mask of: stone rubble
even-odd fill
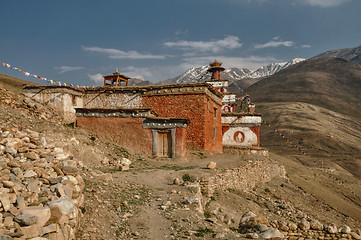
[[[82,192],[84,187],[84,183],[82,178],[79,174],[79,169],[80,163],[75,160],[71,155],[64,153],[62,149],[47,143],[46,139],[37,132],[33,131],[27,129],[23,131],[16,128],[2,128],[0,131],[0,239],[46,239],[50,240],[55,239],[62,240],[75,239],[75,234],[79,227],[81,212],[81,207],[84,201],[84,196]]]
[[[263,216],[257,216],[254,212],[248,211],[241,216],[238,230],[245,238],[254,239],[262,238],[263,239],[288,239],[292,240],[303,239],[322,239],[326,240],[337,239],[361,239],[360,233],[361,233],[359,229],[353,232],[349,226],[345,225],[338,229],[336,225],[332,223],[328,225],[321,224],[318,220],[302,218],[298,224],[292,222],[288,223],[276,220],[268,221],[268,219]]]

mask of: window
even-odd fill
[[[76,96],[74,95],[72,95],[72,104],[75,105],[76,105]]]
[[[217,121],[217,108],[214,108],[214,120]]]
[[[216,137],[216,127],[214,124],[213,129],[213,140],[215,143]]]

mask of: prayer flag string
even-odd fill
[[[290,144],[290,146],[295,148],[300,151],[303,155],[308,156],[308,154],[299,146],[291,141],[282,133],[278,130],[274,128],[273,127],[273,132],[277,135],[279,135],[281,137]],[[262,119],[262,122],[267,126],[271,128],[272,128],[270,123],[267,122]]]
[[[26,76],[31,76],[40,80],[45,81],[50,84],[54,85],[65,86],[69,86],[79,88],[89,88],[86,86],[75,85],[63,82],[57,81],[43,77],[40,76],[23,70],[17,67],[11,65],[2,61],[0,61],[3,66],[3,67],[12,69],[22,73]],[[89,87],[94,88],[94,86],[92,85]]]

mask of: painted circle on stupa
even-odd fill
[[[245,138],[245,134],[241,131],[236,131],[234,134],[233,138],[235,142],[241,143],[244,142]]]

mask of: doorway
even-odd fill
[[[157,152],[157,156],[160,157],[172,157],[171,154],[171,131],[169,130],[167,131],[158,131],[157,144],[158,147]]]

